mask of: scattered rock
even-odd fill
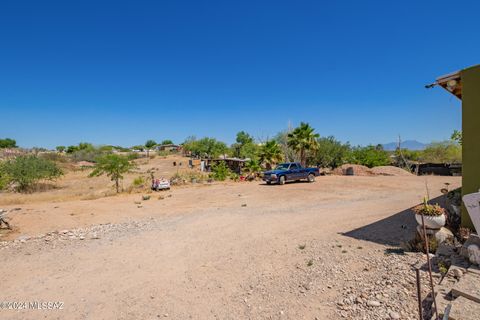
[[[368,302],[367,300],[367,305],[373,307],[378,307],[382,304],[381,303],[375,300],[369,300]]]
[[[451,271],[454,277],[458,279],[462,277],[463,275],[463,271],[461,269],[454,267],[453,268],[452,266]]]

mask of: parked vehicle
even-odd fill
[[[152,184],[151,189],[155,191],[166,190],[170,190],[170,183],[167,179],[163,178],[159,179],[152,179]]]
[[[314,182],[316,176],[319,176],[319,168],[304,168],[300,163],[296,162],[292,162],[290,163],[284,163],[280,164],[273,170],[267,171],[263,173],[263,179],[267,184],[276,183],[282,185],[289,181],[297,181],[305,179],[309,182]]]

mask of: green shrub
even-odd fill
[[[123,175],[130,172],[136,168],[135,164],[131,162],[126,156],[115,154],[106,154],[96,159],[96,164],[94,170],[91,172],[90,177],[100,176],[104,174],[111,178],[115,183],[116,192],[119,193],[120,189],[119,181],[123,179]]]
[[[382,166],[389,165],[391,162],[388,153],[380,146],[376,146],[370,145],[366,147],[359,147],[353,148],[351,155],[351,160],[350,162],[366,166],[370,168],[377,166]]]
[[[157,150],[157,155],[161,157],[165,157],[172,154],[173,152],[165,150],[159,150],[158,152]]]
[[[127,154],[127,158],[131,161],[132,160],[139,159],[140,157],[140,155],[136,152],[131,152]]]
[[[17,147],[16,142],[14,139],[6,138],[4,139],[0,139],[0,148],[15,148]]]
[[[137,188],[145,185],[146,181],[144,177],[143,176],[139,176],[135,178],[132,183],[132,186]]]
[[[259,174],[262,170],[262,169],[258,161],[252,159],[250,160],[245,162],[243,169],[244,172],[249,174],[250,175],[255,176]]]
[[[227,167],[224,161],[217,162],[219,163],[213,165],[211,171],[212,169],[211,177],[216,180],[219,181],[223,181],[227,179],[227,177],[229,177],[231,173],[230,169]]]
[[[10,179],[8,175],[6,173],[3,167],[4,167],[4,163],[0,162],[0,190],[6,190],[10,183]]]
[[[53,152],[49,152],[47,153],[43,153],[39,154],[40,159],[41,158],[55,162],[59,162],[63,163],[68,162],[68,158],[62,154],[57,153]]]
[[[190,152],[192,156],[197,156],[204,157],[215,158],[223,154],[227,153],[228,149],[225,143],[217,140],[214,138],[210,138],[206,137],[198,140],[194,137],[190,137],[183,143],[183,147],[186,152]]]
[[[59,177],[63,174],[62,170],[52,161],[32,155],[20,156],[6,162],[0,167],[1,171],[0,174],[3,186],[13,183],[17,190],[22,192],[27,191],[38,182],[44,180],[48,180],[52,181]]]
[[[347,163],[349,157],[351,152],[351,148],[348,143],[344,144],[337,140],[332,136],[327,137],[323,137],[318,139],[318,147],[312,155],[311,159],[308,160],[309,163],[313,163],[321,167],[326,168],[330,168],[334,169],[346,163]]]
[[[72,160],[77,162],[81,161],[96,162],[97,158],[109,153],[109,152],[101,150],[102,149],[93,148],[91,149],[83,149],[75,151],[70,156]]]
[[[461,163],[462,159],[462,147],[460,144],[450,141],[445,141],[443,142],[436,142],[432,143],[426,147],[421,156],[421,160],[425,162],[438,163]]]
[[[233,172],[231,172],[229,176],[229,180],[230,179],[234,181],[238,181],[239,179],[239,175],[237,173]]]

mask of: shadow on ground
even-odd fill
[[[345,236],[351,237],[356,239],[369,241],[385,245],[394,246],[399,246],[402,242],[406,242],[412,239],[415,233],[415,229],[417,225],[412,208],[408,208],[400,212],[394,214],[386,218],[364,226],[341,234]],[[444,207],[444,196],[440,196],[431,200],[431,203],[438,203]]]

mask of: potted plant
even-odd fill
[[[437,204],[433,205],[428,203],[428,200],[425,196],[423,203],[413,208],[415,215],[416,220],[419,225],[422,225],[422,216],[423,214],[423,219],[426,228],[433,229],[438,229],[442,228],[445,224],[446,220],[445,209],[441,207]]]

